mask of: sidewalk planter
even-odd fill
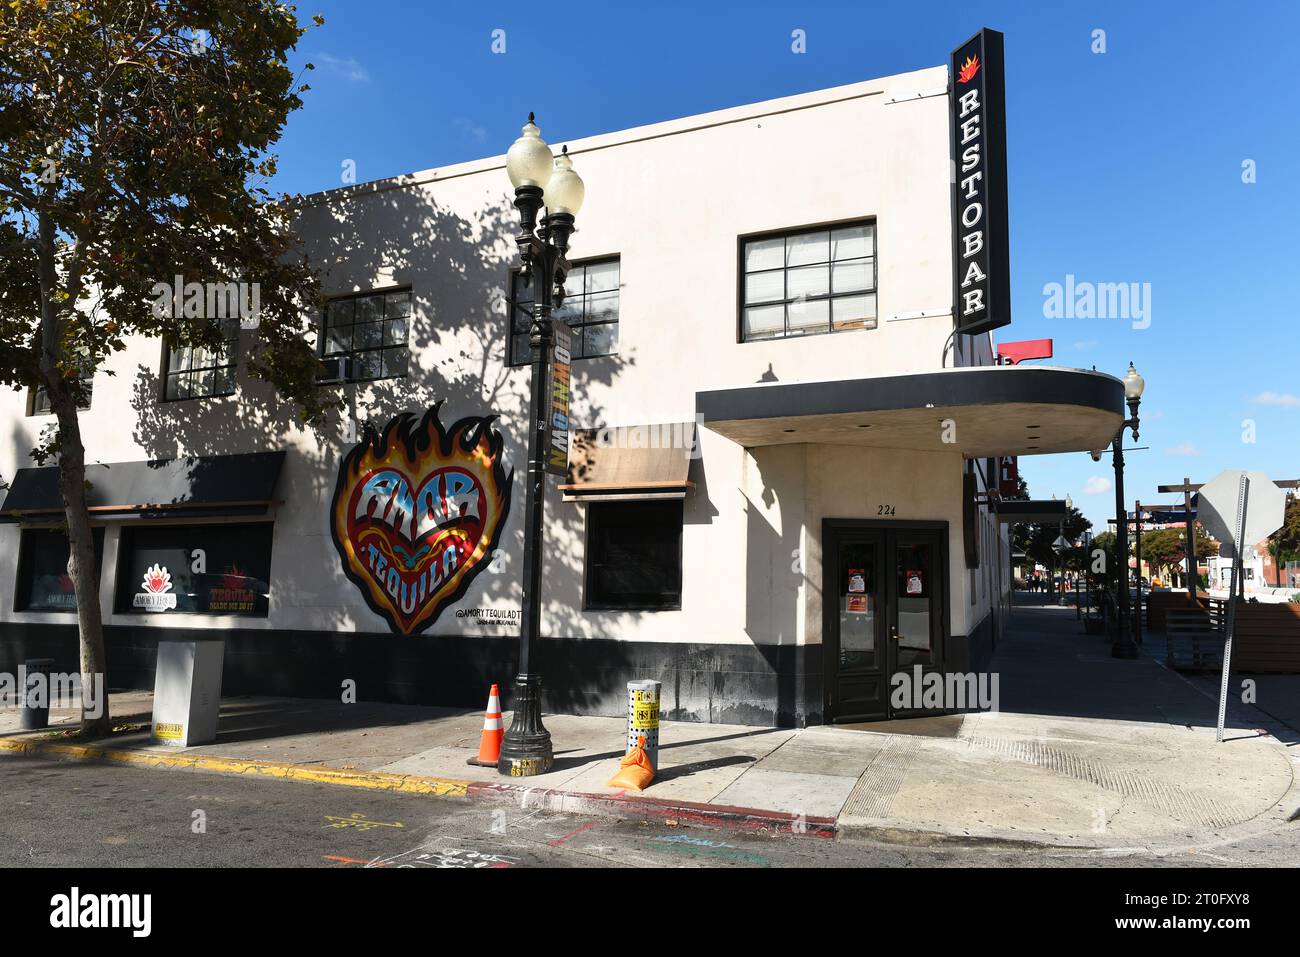
[[[1235,622],[1236,628],[1233,652],[1233,669],[1246,672],[1300,674],[1300,604],[1269,604],[1244,602],[1238,605]]]

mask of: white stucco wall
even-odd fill
[[[893,98],[946,86],[946,67],[936,68],[571,142],[568,149],[588,188],[570,253],[575,261],[618,254],[621,264],[619,355],[575,362],[573,419],[580,427],[692,420],[697,391],[776,379],[783,382],[855,378],[939,368],[952,326],[947,96]],[[502,156],[312,197],[299,223],[310,256],[326,269],[323,292],[333,295],[408,284],[414,293],[408,378],[339,387],[349,412],[320,430],[302,429],[291,411],[242,374],[236,396],[160,404],[161,343],[136,337],[95,376],[93,407],[82,415],[88,462],[112,462],[281,448],[289,451],[275,515],[270,617],[118,616],[111,610],[118,527],[107,527],[102,595],[106,623],[382,632],[386,628],[344,576],[329,535],[328,502],[352,426],[445,400],[444,425],[462,416],[496,412],[517,481],[499,568],[481,573],[457,608],[517,609],[522,546],[524,448],[519,424],[527,405],[528,369],[506,366],[506,286],[516,226]],[[820,522],[825,517],[872,517],[880,501],[898,505],[897,518],[949,521],[953,632],[962,633],[987,613],[991,590],[981,573],[973,606],[961,546],[961,456],[824,446],[793,446],[747,451],[706,429],[702,434],[703,483],[686,501],[681,611],[619,614],[580,611],[584,511],[550,491],[543,629],[544,633],[660,641],[782,644],[820,641]],[[786,340],[738,343],[738,236],[867,218],[876,221],[878,328]],[[53,417],[26,417],[26,394],[0,389],[0,476],[12,477]],[[0,525],[0,620],[73,621],[70,615],[12,612],[18,528]],[[459,620],[448,608],[428,633],[513,633],[513,629]],[[948,365],[987,363],[990,351],[987,336],[949,355]]]

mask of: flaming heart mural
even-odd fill
[[[396,416],[379,432],[368,426],[361,442],[347,453],[341,464],[332,504],[331,531],[347,575],[361,590],[370,608],[385,618],[395,633],[412,636],[431,625],[446,606],[458,600],[493,555],[508,514],[513,471],[507,475],[502,464],[503,439],[491,425],[497,416],[465,417],[446,430],[439,419],[440,401],[419,420],[409,412]]]

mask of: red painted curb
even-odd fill
[[[541,806],[559,811],[598,814],[634,818],[674,819],[682,823],[770,831],[808,837],[834,838],[837,826],[835,818],[807,816],[801,818],[777,811],[628,795],[625,791],[617,794],[596,794],[500,783],[469,782],[466,797],[480,800],[505,801],[525,807]]]

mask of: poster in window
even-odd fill
[[[905,572],[905,595],[909,597],[926,597],[925,572],[923,569],[910,569]]]
[[[848,572],[848,578],[846,602],[846,610],[851,613],[864,614],[869,611],[868,597],[866,593],[865,569],[851,568]]]

